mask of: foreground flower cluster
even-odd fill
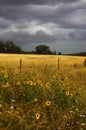
[[[73,90],[66,84],[70,81],[66,80],[66,81],[62,79],[58,80],[57,79],[56,77],[52,78],[52,81],[45,82],[44,80],[31,77],[31,74],[29,77],[25,77],[24,73],[22,76],[21,76],[18,70],[15,70],[14,73],[8,70],[1,69],[0,72],[0,129],[3,130],[53,130],[85,130],[86,126],[86,114],[85,97],[81,96],[83,91],[79,91],[80,87],[76,89],[76,86]]]

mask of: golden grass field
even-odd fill
[[[86,128],[86,66],[84,66],[84,62],[86,59],[86,57],[73,56],[53,55],[43,55],[11,54],[0,54],[0,130],[85,130]],[[22,61],[21,66],[20,63],[20,58]]]

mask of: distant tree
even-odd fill
[[[13,43],[13,41],[5,41],[5,42],[1,40],[0,41],[0,53],[23,53],[22,49],[20,47]]]
[[[38,45],[37,47],[36,45],[35,51],[36,49],[36,54],[52,54],[52,52],[48,46],[46,45]]]
[[[53,54],[56,55],[56,51],[54,51]]]
[[[5,44],[6,52],[9,53],[21,53],[22,51],[20,47],[16,45],[11,41],[6,41]]]
[[[62,55],[62,53],[60,52],[58,52],[58,55]]]
[[[0,53],[5,53],[5,45],[3,41],[1,39],[0,41]]]

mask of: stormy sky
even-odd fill
[[[35,47],[40,44],[48,45],[49,46],[51,50],[64,53],[69,53],[86,52],[86,0],[0,0],[0,39],[3,40],[11,40],[22,48],[23,50],[28,51],[34,50]]]

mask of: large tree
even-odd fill
[[[37,45],[35,49],[37,54],[52,54],[52,52],[48,46],[46,45],[38,45],[38,47]]]
[[[0,53],[6,52],[5,51],[5,45],[3,41],[1,39],[0,42]]]
[[[22,53],[22,49],[20,47],[13,43],[13,41],[8,41],[2,42],[4,41],[0,40],[0,53]]]
[[[6,41],[5,44],[6,49],[7,53],[21,53],[22,51],[20,47],[16,45],[11,41]]]

